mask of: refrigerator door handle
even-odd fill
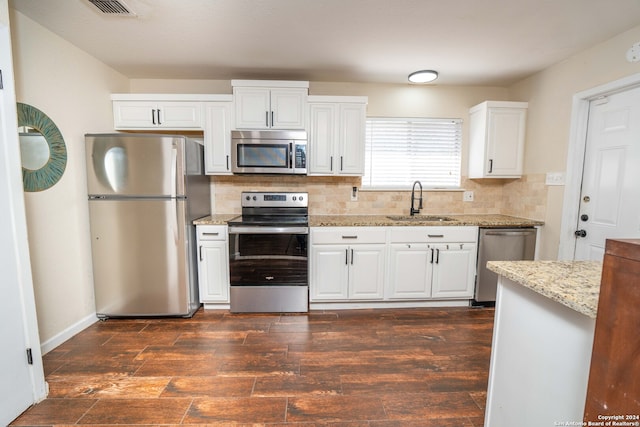
[[[173,221],[172,228],[174,236],[175,242],[179,242],[178,223],[178,217],[179,215],[177,203],[177,160],[178,154],[177,147],[174,145],[171,152],[171,169],[170,173],[171,185],[170,193],[171,207],[173,214]]]

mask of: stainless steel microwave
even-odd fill
[[[307,174],[307,135],[306,131],[299,131],[287,130],[285,131],[232,131],[232,173],[296,174]]]

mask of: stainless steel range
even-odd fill
[[[230,297],[230,312],[308,312],[308,193],[277,192],[242,192],[242,215],[229,221]]]

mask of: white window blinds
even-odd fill
[[[458,188],[460,184],[462,119],[369,118],[366,125],[365,172],[362,181],[363,188],[388,188],[407,189],[414,181],[419,180],[425,188]]]

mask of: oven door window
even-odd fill
[[[230,233],[229,237],[230,273],[230,286],[308,286],[308,259],[307,255],[308,245],[308,234],[236,234]]]
[[[249,167],[274,168],[289,168],[289,144],[237,144],[237,166],[242,168]]]

